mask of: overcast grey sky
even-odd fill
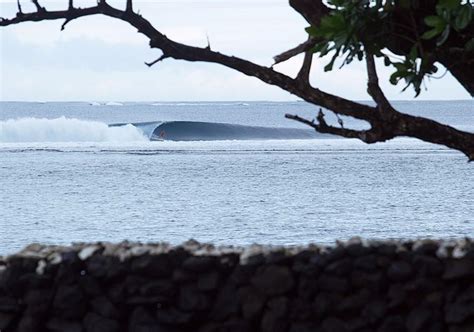
[[[0,29],[1,75],[0,100],[51,101],[160,101],[263,100],[296,100],[295,96],[223,67],[214,64],[190,63],[168,59],[151,68],[145,66],[143,61],[150,61],[161,55],[159,51],[150,49],[146,38],[136,32],[134,28],[123,22],[100,16],[80,18],[70,23],[64,31],[60,32],[61,21],[20,24]],[[228,54],[246,58],[264,65],[271,65],[273,56],[307,39],[304,29],[308,24],[282,0],[209,0],[139,1],[135,0],[135,7],[160,30],[174,40],[198,46],[205,46],[208,34],[212,49]],[[316,59],[311,75],[311,83],[325,91],[360,100],[370,99],[366,93],[366,74],[362,63],[357,63],[341,70],[325,73],[322,69],[329,59]],[[457,81],[448,74],[441,79],[433,79],[427,82],[428,91],[423,91],[419,99],[466,99],[470,98]],[[379,64],[379,70],[384,89],[390,99],[413,99],[413,90],[401,93],[402,85],[395,87],[386,82],[390,70]],[[302,58],[298,57],[275,67],[279,71],[293,75],[298,71]],[[16,2],[11,0],[0,0],[0,17],[13,17],[16,12]],[[40,2],[49,9],[63,9],[67,7],[67,0],[44,1]],[[30,0],[22,0],[24,12],[34,10]],[[125,0],[108,1],[118,7],[124,7]],[[76,1],[77,5],[86,6],[97,1]]]

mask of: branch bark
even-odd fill
[[[344,115],[369,122],[372,128],[366,131],[360,131],[330,126],[324,120],[324,113],[320,113],[317,124],[294,115],[287,115],[288,118],[307,124],[319,132],[334,134],[345,137],[356,138],[368,143],[380,142],[399,136],[415,137],[425,141],[443,145],[463,152],[470,160],[474,160],[474,134],[460,131],[454,128],[436,122],[432,120],[400,113],[391,108],[389,118],[382,116],[385,112],[380,112],[380,104],[384,110],[388,110],[387,101],[381,90],[377,91],[378,83],[375,67],[369,58],[368,62],[369,80],[374,98],[378,104],[378,108],[351,101],[325,92],[310,86],[307,80],[289,77],[268,67],[262,66],[240,58],[219,53],[207,48],[195,47],[176,42],[168,38],[154,27],[150,22],[131,10],[122,11],[111,6],[104,0],[100,0],[96,6],[85,8],[72,8],[71,3],[67,10],[59,11],[48,11],[44,8],[32,13],[20,13],[15,17],[10,19],[0,18],[0,26],[7,26],[24,22],[37,22],[47,20],[65,19],[65,23],[82,17],[100,14],[122,20],[133,26],[150,40],[150,47],[160,49],[163,53],[162,57],[147,65],[151,65],[166,58],[190,61],[201,61],[219,64],[236,70],[246,75],[254,77],[268,84],[277,86],[299,97],[308,102],[325,108],[339,115]],[[304,0],[291,0],[290,3],[311,23],[321,17],[321,12],[328,9],[320,1]],[[320,12],[316,15],[311,15],[310,8],[317,8]],[[131,8],[131,0],[129,5],[127,8]]]

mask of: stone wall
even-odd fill
[[[163,331],[288,331],[295,332],[318,331],[338,332],[349,331],[455,331],[472,332],[474,328],[474,244],[468,239],[461,241],[375,242],[370,243],[354,240],[331,247],[275,247],[219,248],[190,241],[180,246],[131,244],[79,244],[67,247],[30,246],[18,254],[0,259],[0,331],[138,331],[142,332]]]

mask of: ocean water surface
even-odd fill
[[[332,243],[336,240],[359,236],[372,239],[433,237],[442,238],[474,236],[474,168],[461,153],[412,139],[400,138],[387,143],[368,145],[355,141],[317,134],[302,125],[284,118],[285,112],[314,117],[318,109],[303,102],[153,103],[33,103],[1,102],[0,110],[0,255],[11,253],[33,242],[60,244],[87,241],[163,241],[179,243],[190,238],[221,244],[243,245],[252,243],[283,244]],[[426,116],[474,133],[474,106],[471,100],[447,102],[396,102],[395,107],[404,112]],[[345,126],[363,128],[366,124],[344,119]]]

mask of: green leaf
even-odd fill
[[[467,4],[462,6],[461,7],[457,16],[454,23],[455,27],[459,30],[466,28],[469,24],[472,18],[472,10],[471,5]]]
[[[448,39],[450,32],[450,27],[448,24],[444,30],[441,35],[438,39],[436,44],[438,45],[436,46],[440,46]]]
[[[427,31],[420,37],[423,39],[428,40],[433,38],[441,33],[442,29],[434,28],[432,29]]]
[[[474,52],[474,38],[472,38],[465,44],[465,48],[467,52]]]
[[[410,52],[408,56],[410,60],[414,61],[418,56],[418,50],[416,45],[412,47]]]
[[[434,15],[430,16],[425,17],[424,21],[427,26],[438,28],[442,27],[443,29],[446,24],[446,21],[442,18],[438,16]]]
[[[460,4],[460,1],[458,0],[439,0],[439,5],[447,9],[453,9],[457,8]]]
[[[318,30],[317,28],[313,26],[308,26],[310,27],[305,28],[306,32],[311,36],[314,36],[318,34]]]

